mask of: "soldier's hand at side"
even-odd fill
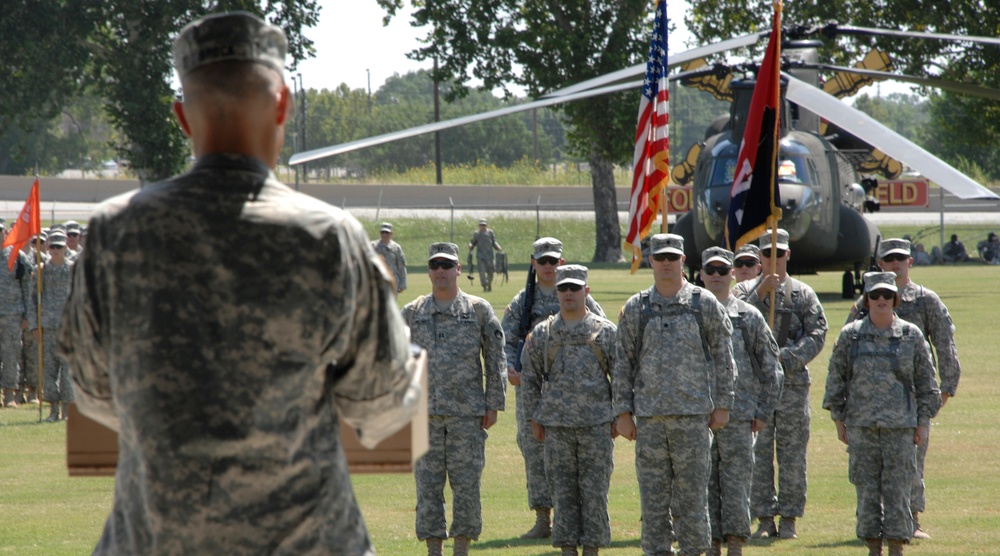
[[[943,408],[951,397],[948,393],[942,392],[941,395],[941,408]]]
[[[751,429],[752,433],[757,433],[765,428],[766,424],[765,420],[754,418],[751,424]]]
[[[914,444],[919,446],[927,442],[929,434],[929,426],[917,426],[915,430],[914,439]]]
[[[32,333],[36,342],[40,342],[40,333],[39,329],[35,328],[37,329],[32,329]]]
[[[718,408],[713,410],[710,416],[709,427],[712,430],[718,430],[723,428],[729,423],[729,409]]]
[[[507,367],[507,374],[508,380],[510,384],[515,386],[519,386],[521,379],[521,373],[517,372],[513,367]]]
[[[846,426],[841,420],[835,421],[837,432],[837,436],[840,441],[846,445],[848,443]]]
[[[482,429],[487,430],[491,427],[497,422],[498,414],[498,410],[487,410],[482,420]]]
[[[28,328],[28,321],[27,319],[22,317],[21,322],[21,330],[27,330]]]
[[[618,437],[620,435],[617,428],[617,422],[616,420],[611,422],[611,438],[614,439]]]
[[[616,424],[617,432],[626,439],[634,441],[636,438],[636,431],[634,421],[633,423],[631,413],[625,413],[618,416]]]
[[[540,442],[544,442],[545,438],[545,433],[544,426],[536,422],[532,421],[531,422],[532,433],[534,438]]]

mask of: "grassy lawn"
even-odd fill
[[[964,372],[958,393],[934,420],[927,466],[928,510],[921,521],[934,540],[915,542],[907,553],[934,555],[998,554],[1000,543],[1000,439],[995,433],[995,407],[1000,391],[996,362],[996,331],[992,315],[1000,302],[1000,268],[974,265],[916,268],[911,278],[941,294],[956,323],[958,349]],[[96,542],[111,504],[112,479],[68,478],[65,471],[65,424],[38,424],[37,407],[0,411],[0,554],[33,555],[88,554]],[[747,547],[747,554],[843,555],[864,553],[864,547],[855,537],[855,492],[847,477],[847,455],[826,412],[820,408],[831,346],[847,314],[848,301],[840,299],[840,272],[801,277],[818,291],[831,326],[826,347],[810,366],[813,378],[812,399],[813,418],[809,454],[809,495],[805,517],[798,522],[798,541],[754,542]],[[515,441],[513,395],[510,391],[507,410],[490,432],[483,486],[484,530],[473,551],[480,554],[554,555],[559,553],[542,541],[522,541],[517,537],[531,526],[534,517],[527,507],[522,460]],[[354,486],[379,554],[405,555],[426,553],[413,534],[415,491],[411,475],[372,475],[354,477]],[[603,554],[630,555],[639,554],[640,514],[632,443],[618,439],[610,494],[613,546]],[[522,286],[536,222],[492,217],[490,224],[514,263],[507,284],[497,284],[486,297],[499,313]],[[396,234],[410,258],[409,289],[399,299],[400,305],[431,289],[423,263],[428,243],[449,238],[448,221],[395,220]],[[597,265],[591,272],[592,293],[614,322],[621,305],[630,295],[652,283],[648,269],[631,276],[623,265]],[[591,221],[542,221],[542,235],[554,235],[566,242],[566,259],[573,262],[590,260],[594,225]],[[956,230],[965,242],[985,236],[988,226]],[[476,224],[471,219],[455,235],[462,249]],[[882,229],[888,237],[916,233],[918,229]],[[460,277],[462,286],[477,296],[482,293],[478,285]],[[375,223],[366,223],[369,233],[376,232]]]

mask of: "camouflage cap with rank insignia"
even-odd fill
[[[721,247],[715,246],[705,249],[702,253],[702,265],[704,266],[712,262],[721,262],[728,266],[732,266],[733,262],[733,253]]]
[[[774,246],[778,249],[789,250],[789,235],[787,231],[779,228],[776,233],[777,239],[777,244]],[[759,246],[760,250],[769,249],[772,247],[772,230],[768,229],[759,239]]]
[[[738,248],[734,254],[734,260],[740,258],[748,257],[757,260],[759,263],[760,257],[760,249],[756,244],[748,243]]]
[[[288,44],[284,31],[247,12],[236,11],[209,15],[190,23],[182,29],[174,43],[173,53],[174,65],[181,80],[196,69],[213,63],[229,61],[243,61],[260,63],[283,74]]]
[[[48,236],[47,241],[50,247],[55,246],[66,246],[66,234],[60,230],[56,230],[51,232]]]
[[[581,265],[570,264],[557,267],[556,272],[556,286],[567,283],[582,285],[587,285],[588,268]]]
[[[895,238],[891,238],[880,241],[878,252],[878,257],[882,258],[888,255],[897,253],[909,256],[911,255],[911,242],[905,239]]]
[[[392,224],[387,222],[383,222],[381,225],[380,232],[390,232],[390,234],[393,230],[393,226]]]
[[[864,274],[863,278],[865,286],[865,293],[880,289],[885,289],[895,292],[899,291],[895,283],[896,274],[892,272],[869,272]]]
[[[428,261],[440,258],[448,259],[456,262],[459,260],[458,255],[458,248],[456,244],[446,242],[432,243],[429,249],[429,254]]]
[[[562,259],[562,254],[563,246],[562,242],[555,238],[551,237],[544,237],[537,240],[533,243],[533,253],[532,258],[536,260],[545,257],[553,257],[557,259]]]
[[[671,253],[682,255],[684,254],[684,240],[682,236],[674,234],[656,234],[650,237],[650,254]]]

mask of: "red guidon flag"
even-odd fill
[[[628,227],[624,247],[632,253],[631,272],[636,272],[642,259],[641,240],[647,235],[663,201],[663,188],[669,177],[669,98],[667,72],[667,27],[666,0],[658,0],[656,8],[647,65],[639,107],[633,163],[634,173],[630,197]]]
[[[3,249],[13,245],[7,264],[9,271],[13,271],[17,258],[17,251],[33,237],[41,233],[39,180],[35,179],[25,204],[2,245]]]
[[[772,28],[765,56],[756,81],[735,170],[734,182],[731,188],[727,224],[725,232],[727,248],[733,250],[756,239],[781,218],[780,197],[777,185],[777,161],[780,145],[780,98],[781,0],[775,0]]]

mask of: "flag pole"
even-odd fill
[[[773,215],[768,218],[768,222],[771,233],[771,238],[770,243],[771,247],[770,268],[770,275],[776,275],[776,265],[777,259],[776,255],[777,245],[777,227],[778,221]],[[769,293],[769,309],[768,324],[770,329],[774,331],[775,310],[777,283]]]
[[[36,290],[37,294],[36,315],[38,333],[36,340],[38,347],[38,374],[39,422],[42,421],[43,408],[45,400],[44,381],[43,330],[41,325],[42,319],[42,281],[43,267],[40,254],[40,250],[36,242],[35,250],[37,275]]]

